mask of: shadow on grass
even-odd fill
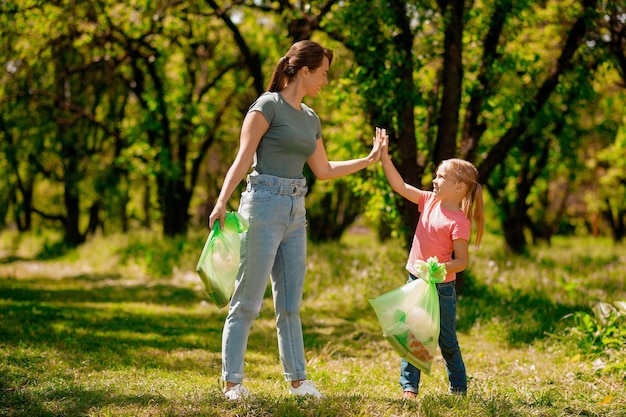
[[[31,303],[0,304],[0,316],[2,323],[0,330],[1,348],[6,353],[0,360],[3,366],[11,369],[12,373],[7,380],[0,381],[3,387],[20,386],[23,380],[29,381],[58,367],[71,369],[82,374],[113,370],[129,371],[133,369],[175,372],[195,372],[201,369],[217,373],[221,367],[220,354],[222,323],[216,316],[205,317],[198,314],[170,314],[164,315],[121,311],[104,313],[97,308]]]
[[[457,332],[466,333],[479,324],[493,333],[497,334],[497,338],[513,347],[521,347],[546,338],[567,326],[568,322],[562,319],[574,311],[589,311],[589,305],[563,304],[556,302],[545,292],[526,293],[508,288],[490,286],[478,283],[470,276],[457,300]],[[321,348],[331,341],[336,345],[363,346],[370,342],[381,341],[382,333],[373,310],[367,301],[354,303],[347,308],[335,311],[312,312],[307,310],[306,302],[302,313],[306,347]]]
[[[204,296],[201,292],[167,283],[151,284],[148,280],[127,285],[116,274],[92,275],[83,274],[56,279],[42,278],[24,279],[0,278],[0,351],[10,352],[0,357],[0,366],[8,365],[23,369],[25,375],[47,365],[37,363],[43,352],[50,351],[52,356],[61,355],[71,368],[116,369],[120,367],[157,368],[183,370],[197,369],[199,363],[187,354],[169,354],[173,352],[198,350],[211,353],[221,351],[221,336],[224,314],[212,306],[200,307]],[[219,367],[212,354],[207,358],[209,367]]]
[[[26,261],[28,259],[19,256],[11,255],[9,256],[8,256],[0,258],[0,264],[10,264],[16,262],[22,261]]]
[[[0,415],[9,417],[26,416],[86,416],[94,408],[104,408],[108,406],[122,407],[135,406],[142,406],[156,402],[164,403],[166,398],[156,395],[117,395],[105,390],[89,390],[73,385],[69,385],[56,389],[52,389],[45,392],[36,392],[19,388],[11,392],[12,395],[6,395],[0,406]],[[8,393],[6,391],[0,395]]]
[[[0,330],[6,344],[20,334],[20,341],[28,341],[30,334],[35,344],[57,338],[67,345],[68,335],[80,331],[80,342],[76,342],[77,349],[83,342],[93,348],[123,342],[126,348],[157,347],[165,349],[186,348],[210,348],[220,352],[219,342],[208,344],[184,342],[176,339],[201,340],[209,336],[213,339],[220,339],[225,311],[219,312],[212,306],[203,314],[137,312],[130,312],[120,307],[111,309],[108,304],[138,303],[173,306],[183,308],[197,306],[203,299],[204,294],[193,289],[165,283],[152,284],[148,281],[129,285],[119,282],[121,276],[114,274],[82,274],[59,279],[40,278],[31,280],[0,279],[0,300],[6,300],[0,307],[2,322]],[[585,306],[557,305],[545,294],[528,294],[510,291],[503,293],[496,288],[476,283],[471,276],[466,276],[466,284],[458,305],[459,318],[457,328],[459,332],[467,332],[478,322],[497,322],[504,334],[503,338],[513,345],[525,344],[546,337],[546,332],[552,332],[559,327],[562,318],[573,311],[586,310]],[[381,338],[374,312],[366,301],[346,307],[342,305],[341,311],[308,311],[305,297],[302,317],[306,348],[321,348],[329,342],[361,343]],[[256,341],[262,344],[276,337],[273,325],[263,329],[255,326],[251,334],[250,346]],[[262,316],[273,321],[273,311],[262,311]],[[104,303],[100,307],[84,303]],[[271,298],[271,291],[266,291],[265,298]],[[157,335],[147,339],[148,334]],[[133,339],[133,334],[142,336]]]
[[[457,331],[462,332],[467,332],[479,322],[484,323],[493,323],[501,334],[503,340],[512,346],[517,347],[548,337],[548,333],[552,333],[564,326],[562,319],[568,314],[574,311],[586,311],[590,308],[585,305],[568,305],[558,303],[551,299],[550,295],[543,292],[527,293],[515,289],[490,286],[477,282],[471,275],[465,274],[465,283],[462,294],[459,298],[457,316],[458,314]]]
[[[76,416],[89,414],[89,410],[111,407],[123,410],[159,404],[162,411],[172,399],[139,392],[136,396],[116,394],[119,388],[110,390],[86,389],[78,382],[94,372],[96,380],[102,381],[102,373],[112,372],[119,378],[126,374],[130,378],[164,372],[175,374],[189,372],[218,376],[221,368],[221,335],[225,313],[212,306],[199,306],[204,294],[170,285],[118,287],[116,276],[90,276],[81,275],[60,279],[26,279],[0,278],[0,399],[0,416]],[[267,346],[267,337],[276,337],[273,330],[258,325],[250,339],[250,350],[270,355],[279,367],[277,349]],[[204,410],[196,415],[217,415]],[[100,284],[107,280],[109,285],[86,285],[86,283]],[[255,355],[256,362],[265,360],[259,355]]]
[[[0,297],[16,301],[53,302],[76,303],[97,302],[117,303],[128,302],[162,304],[181,306],[189,305],[201,301],[203,295],[190,288],[182,288],[178,286],[164,284],[159,281],[152,283],[148,280],[129,284],[123,281],[120,274],[79,274],[58,279],[40,278],[25,280],[4,279],[0,278]]]

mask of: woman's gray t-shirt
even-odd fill
[[[259,111],[265,118],[269,124],[269,128],[263,136],[255,153],[253,169],[260,174],[271,175],[284,178],[302,178],[302,173],[305,162],[312,155],[316,148],[318,139],[322,137],[320,119],[314,111],[302,102],[300,111],[291,106],[278,92],[266,92],[257,99],[250,107],[248,112]]]

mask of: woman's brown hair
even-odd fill
[[[266,91],[275,92],[283,90],[286,86],[297,74],[301,68],[306,67],[313,71],[321,66],[325,57],[329,60],[329,66],[332,62],[333,56],[332,50],[323,47],[314,41],[304,40],[293,44],[285,56],[281,57],[276,66],[270,82]]]

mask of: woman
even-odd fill
[[[268,90],[252,104],[243,122],[238,153],[227,174],[216,204],[209,218],[210,227],[218,220],[223,226],[226,210],[226,204],[235,188],[252,166],[252,171],[247,178],[247,189],[241,196],[239,211],[249,222],[249,228],[242,239],[240,268],[222,337],[222,377],[226,384],[224,391],[226,398],[234,400],[250,394],[241,384],[244,377],[244,357],[251,325],[259,314],[267,281],[271,277],[279,350],[285,379],[291,383],[290,394],[322,396],[311,381],[306,379],[304,345],[299,311],[301,303],[306,265],[306,217],[304,202],[307,186],[302,171],[306,161],[317,179],[325,180],[353,173],[378,161],[383,139],[378,129],[372,150],[367,157],[345,161],[329,161],[323,144],[320,119],[314,111],[302,102],[305,96],[316,97],[322,87],[328,83],[327,75],[333,58],[333,52],[314,42],[306,40],[294,44],[276,66]]]

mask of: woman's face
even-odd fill
[[[304,80],[305,84],[305,95],[312,97],[317,97],[320,90],[323,86],[328,84],[328,80],[329,62],[328,58],[324,57],[323,61],[321,66],[314,70],[308,70],[308,73]]]

